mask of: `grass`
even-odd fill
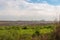
[[[27,26],[29,25],[25,26],[19,26],[21,25],[17,26],[0,26],[0,40],[37,40],[39,39],[40,40],[39,36],[46,35],[44,34],[49,34],[50,35],[48,40],[50,40],[50,38],[53,39],[50,37],[54,31],[55,27],[54,25],[48,25],[42,26],[38,25],[34,26]],[[48,38],[48,35],[47,36]],[[43,38],[43,37],[42,36],[42,38]],[[35,38],[36,39],[34,39],[34,38]]]

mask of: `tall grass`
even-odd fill
[[[30,26],[26,25],[28,26],[0,26],[0,40],[55,40],[55,35],[54,37],[55,33],[54,35],[55,25],[51,25],[39,26],[41,25],[37,26],[39,25],[34,26]]]

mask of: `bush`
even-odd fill
[[[28,29],[25,25],[22,29]]]

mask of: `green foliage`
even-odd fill
[[[28,29],[25,25],[22,29]]]
[[[37,32],[36,30],[35,35],[39,36],[40,34],[38,30]]]
[[[50,37],[52,33],[53,31],[54,33],[54,26],[50,25],[42,26],[38,25],[40,26],[37,25],[35,26],[0,26],[0,40],[32,40],[32,39],[36,40],[40,39],[39,40],[41,39],[39,37],[46,34],[48,38],[52,38]],[[50,35],[47,35],[48,34]],[[34,39],[34,37],[35,37],[35,38]],[[43,38],[43,37],[42,36],[42,38]]]

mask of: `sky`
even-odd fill
[[[59,9],[60,11],[60,0],[0,0],[0,20],[25,20],[23,21],[27,20],[26,21],[34,20],[38,21],[42,20],[51,21],[56,19],[59,20],[59,18],[58,18],[60,13]]]

